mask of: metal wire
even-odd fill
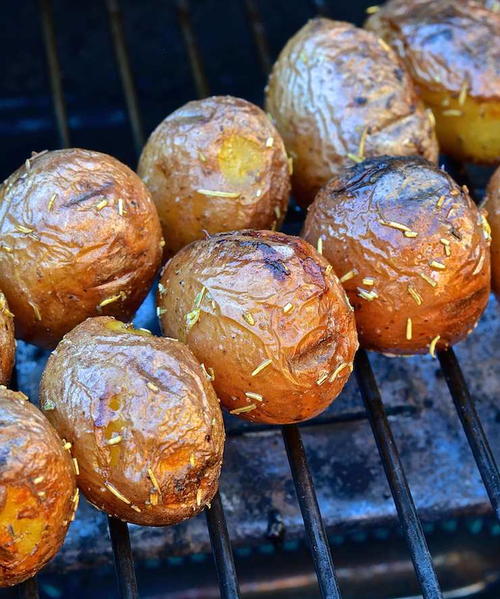
[[[229,535],[219,492],[217,492],[212,501],[209,509],[205,510],[206,518],[211,541],[212,549],[216,567],[220,591],[222,599],[236,599],[240,597],[239,587]]]
[[[468,388],[454,351],[450,349],[438,352],[439,361],[459,417],[471,448],[484,484],[496,515],[500,520],[500,479],[498,467],[478,416],[473,399],[470,395]]]
[[[442,595],[424,534],[407,481],[392,432],[384,408],[379,390],[367,355],[364,350],[358,350],[355,360],[355,374],[366,409],[386,475],[395,503],[404,535],[406,539],[414,566],[422,591],[424,599],[441,599]]]
[[[281,427],[294,483],[314,564],[322,597],[326,599],[340,599],[341,596],[326,533],[319,508],[313,482],[298,427],[294,424]]]
[[[38,584],[35,576],[18,585],[17,589],[18,593],[18,599],[38,599],[39,595],[38,588]]]
[[[118,66],[126,101],[129,118],[131,126],[135,149],[137,157],[140,155],[145,139],[136,90],[129,59],[123,28],[121,11],[118,0],[106,0],[106,4],[108,11],[113,42]]]
[[[126,523],[113,517],[108,517],[108,525],[113,551],[115,567],[120,596],[123,599],[137,599],[138,595],[136,578],[128,528]]]

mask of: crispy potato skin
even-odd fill
[[[14,327],[12,314],[9,309],[7,301],[4,294],[0,290],[0,385],[8,383],[11,375],[14,363],[15,350]]]
[[[47,415],[60,434],[73,443],[73,454],[78,458],[80,474],[77,479],[80,489],[95,506],[121,519],[141,525],[162,526],[176,523],[200,512],[211,500],[217,489],[223,453],[224,431],[220,406],[206,375],[188,348],[176,340],[156,337],[108,317],[96,317],[85,321],[64,337],[50,358],[42,378],[40,392],[42,409],[52,402],[56,405]],[[121,494],[122,500],[109,490],[110,486]],[[122,438],[116,445],[108,442],[118,436]]]
[[[488,214],[487,218],[491,228],[492,243],[491,244],[491,254],[492,288],[499,302],[500,300],[500,167],[497,167],[488,184],[484,206]]]
[[[141,155],[138,172],[150,190],[159,214],[166,242],[165,255],[170,256],[192,241],[204,238],[205,234],[244,228],[279,228],[286,212],[290,188],[290,178],[286,152],[280,135],[262,110],[248,101],[230,96],[216,96],[188,103],[167,117],[152,133]],[[238,194],[238,197],[215,197],[198,193],[199,189]]]
[[[39,154],[14,172],[0,187],[0,285],[15,316],[16,336],[43,347],[54,347],[65,333],[89,316],[101,313],[114,315],[126,320],[133,314],[147,293],[161,261],[161,231],[158,217],[149,193],[136,174],[111,156],[81,149],[68,149]],[[115,300],[100,309],[99,303],[111,298]],[[124,212],[119,215],[120,205]]]
[[[301,239],[269,231],[242,231],[216,235],[206,240],[194,242],[179,252],[166,266],[163,272],[157,298],[163,332],[185,340],[196,356],[215,372],[214,388],[225,407],[230,411],[256,407],[240,413],[241,417],[253,421],[281,424],[306,420],[324,410],[339,393],[348,378],[357,346],[354,318],[341,286],[325,259]],[[198,315],[197,321],[189,328],[186,318],[187,314]],[[346,365],[331,382],[328,377],[342,364]],[[269,364],[252,377],[252,372],[268,360]],[[247,392],[261,394],[262,400],[247,396]],[[323,376],[322,385],[316,382]]]
[[[347,154],[358,155],[361,148],[363,156],[420,154],[432,161],[437,160],[438,150],[432,116],[426,113],[410,79],[392,50],[381,45],[375,35],[346,23],[320,18],[311,20],[286,44],[272,70],[266,93],[266,108],[273,116],[294,163],[292,182],[294,192],[302,204],[310,204],[320,187],[343,168],[354,164]]]
[[[0,480],[0,587],[15,585],[36,574],[59,550],[64,540],[69,523],[77,506],[78,498],[76,491],[74,470],[69,451],[64,450],[61,440],[40,411],[28,402],[26,396],[0,387],[0,437],[1,457]]]
[[[490,265],[489,236],[481,214],[465,190],[460,188],[448,175],[433,165],[418,157],[378,157],[346,170],[321,190],[309,210],[302,235],[312,244],[323,237],[323,254],[331,263],[341,279],[353,270],[358,274],[344,281],[344,286],[354,307],[360,343],[365,348],[392,354],[411,354],[427,352],[433,339],[440,334],[437,349],[446,347],[464,338],[474,326],[487,304],[490,287]],[[377,297],[370,300],[360,296],[363,291],[376,293]],[[407,237],[394,223],[408,227],[411,236]],[[407,338],[407,318],[412,320],[411,338]],[[421,273],[435,281],[435,286],[423,279]],[[417,300],[409,291],[409,287],[417,293]],[[365,282],[367,277],[373,277],[373,284]],[[434,260],[445,268],[431,264]]]
[[[498,67],[500,60],[500,14],[490,9],[492,3],[473,0],[403,0],[391,0],[367,20],[366,27],[379,35],[394,48],[404,61],[422,99],[434,112],[439,143],[442,150],[458,159],[495,164],[500,158],[500,74]],[[460,98],[461,88],[466,85],[466,91]]]

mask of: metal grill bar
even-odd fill
[[[17,589],[18,591],[18,599],[38,599],[39,595],[38,589],[38,585],[36,577],[33,577],[18,585]]]
[[[402,465],[396,445],[384,408],[379,390],[367,355],[364,350],[358,350],[355,360],[355,373],[361,394],[365,404],[372,429],[401,523],[424,599],[441,599],[442,596],[430,553],[427,544]]]
[[[229,535],[219,492],[217,492],[212,501],[210,508],[205,511],[217,573],[220,591],[222,599],[236,599],[240,597],[239,587]]]
[[[184,39],[189,58],[198,97],[201,98],[207,97],[210,93],[208,82],[204,69],[202,60],[194,34],[191,23],[188,0],[177,0],[177,13],[181,31]]]
[[[459,417],[471,448],[484,484],[496,515],[500,520],[500,478],[498,468],[476,410],[474,402],[470,394],[465,380],[454,351],[450,349],[438,352],[439,361]]]
[[[114,47],[120,75],[123,87],[132,131],[135,149],[137,157],[140,155],[145,140],[142,122],[137,95],[131,68],[124,35],[121,11],[119,4],[119,0],[106,0],[106,4],[109,16],[110,25]]]
[[[56,40],[52,12],[51,0],[39,0],[43,37],[49,69],[50,82],[54,108],[60,140],[61,147],[69,147],[69,131],[66,108],[63,91],[60,65],[58,57]]]
[[[272,65],[267,39],[261,17],[259,10],[254,0],[245,0],[245,4],[249,22],[250,23],[258,53],[259,58],[264,74],[268,74],[271,69]]]
[[[137,585],[128,527],[127,523],[113,517],[108,517],[108,525],[113,551],[116,574],[120,595],[122,599],[138,599]]]
[[[282,427],[282,433],[286,448],[290,467],[304,523],[306,533],[311,551],[321,593],[323,599],[340,599],[341,596],[334,568],[325,528],[321,516],[313,483],[299,429],[295,424]]]

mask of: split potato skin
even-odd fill
[[[63,443],[42,413],[28,401],[25,395],[0,387],[0,443],[2,459],[0,471],[0,587],[15,585],[35,575],[61,548],[70,522],[78,505],[74,468],[69,452],[63,448]]]
[[[0,186],[0,287],[7,297],[11,311],[15,314],[16,336],[36,345],[53,348],[64,334],[90,315],[111,314],[125,320],[129,319],[147,294],[161,261],[161,231],[158,216],[147,189],[135,173],[111,156],[83,149],[69,149],[41,153],[31,158]]]
[[[13,369],[15,357],[15,346],[14,331],[13,316],[9,309],[7,301],[4,294],[0,290],[0,385],[8,383]]]
[[[493,174],[488,184],[484,206],[487,212],[487,218],[491,228],[491,234],[492,238],[491,247],[491,262],[492,288],[498,300],[500,301],[500,167],[498,167]]]
[[[232,413],[252,421],[279,424],[298,422],[311,418],[325,409],[341,391],[351,372],[354,355],[358,345],[353,314],[344,292],[328,262],[312,247],[301,239],[276,232],[247,230],[221,234],[190,244],[169,261],[163,271],[158,293],[158,307],[163,333],[183,339],[214,376],[214,387],[223,405]]]
[[[298,201],[304,205],[310,204],[320,187],[343,168],[366,156],[419,154],[432,161],[437,160],[438,151],[432,114],[426,111],[417,96],[412,82],[393,50],[371,33],[347,23],[317,17],[310,21],[288,41],[273,68],[266,91],[266,110],[272,115],[293,160],[292,186]]]
[[[188,103],[171,114],[152,133],[141,155],[137,171],[150,190],[159,214],[166,242],[165,255],[170,256],[192,241],[204,238],[206,232],[210,234],[243,228],[279,228],[286,213],[290,188],[289,164],[283,142],[278,132],[267,116],[260,108],[245,100],[229,96],[215,96]]]
[[[176,340],[158,337],[109,317],[95,317],[85,321],[64,337],[49,360],[41,381],[40,394],[42,409],[53,408],[45,413],[59,433],[73,444],[73,453],[79,464],[78,485],[88,500],[98,508],[120,519],[141,525],[158,526],[174,524],[197,514],[210,502],[217,490],[224,444],[224,431],[220,406],[206,374],[187,347]]]
[[[500,158],[500,74],[498,67],[500,60],[500,14],[491,8],[492,2],[479,2],[475,0],[390,0],[368,19],[365,26],[388,42],[404,61],[422,99],[432,109],[436,119],[436,130],[441,150],[457,159],[486,163],[496,163]]]
[[[463,339],[475,325],[487,303],[490,289],[490,236],[484,216],[472,201],[466,188],[461,188],[443,171],[419,157],[380,157],[367,160],[335,177],[318,194],[308,213],[302,236],[311,243],[323,239],[323,254],[334,267],[354,307],[360,343],[365,348],[389,354],[416,354],[445,348]]]

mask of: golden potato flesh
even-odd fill
[[[418,157],[377,157],[347,170],[331,180],[319,193],[310,209],[305,223],[303,235],[311,244],[322,238],[324,256],[329,260],[340,277],[354,307],[360,343],[365,348],[391,354],[433,353],[462,339],[472,330],[487,304],[490,290],[490,274],[489,229],[484,217],[470,198],[466,188],[461,188],[442,170]]]
[[[157,213],[148,191],[136,174],[111,156],[80,148],[41,153],[27,161],[0,186],[0,287],[8,300],[11,312],[15,314],[16,336],[43,347],[53,347],[67,331],[91,315],[112,314],[123,319],[129,319],[147,294],[161,261],[161,231]]]
[[[224,443],[224,431],[220,406],[206,373],[186,346],[176,340],[156,337],[144,330],[131,327],[109,317],[96,317],[85,321],[64,337],[49,360],[41,381],[40,394],[42,408],[59,433],[72,443],[72,450],[79,463],[78,484],[85,496],[97,507],[121,519],[138,524],[156,526],[173,524],[197,514],[210,502],[217,489]]]
[[[491,246],[491,260],[492,288],[498,300],[500,301],[500,166],[495,171],[488,184],[484,206],[487,212],[487,218],[491,228],[492,243]]]
[[[391,0],[367,20],[366,27],[379,35],[394,48],[404,61],[423,101],[432,109],[435,116],[438,139],[442,151],[458,159],[494,164],[500,160],[500,33],[500,14],[491,8],[491,3],[472,0],[426,0],[413,1]]]
[[[138,172],[150,190],[159,214],[166,242],[165,253],[170,256],[192,241],[205,238],[205,232],[214,233],[242,228],[277,228],[281,225],[287,208],[290,185],[289,167],[282,139],[264,112],[250,102],[229,96],[218,96],[190,102],[167,117],[151,135],[141,155]]]
[[[298,238],[268,231],[243,231],[216,235],[208,239],[192,243],[173,257],[164,269],[158,293],[158,306],[163,332],[186,341],[197,357],[214,377],[214,388],[225,407],[232,413],[253,421],[275,423],[298,422],[312,417],[325,409],[340,392],[352,370],[352,364],[357,345],[354,317],[343,290],[331,267],[313,247]]]
[[[437,159],[438,150],[431,112],[426,112],[417,96],[412,82],[393,50],[373,34],[346,23],[324,19],[311,20],[286,44],[273,68],[266,92],[266,109],[272,114],[294,164],[292,180],[294,192],[302,204],[310,204],[320,187],[343,168],[368,157],[382,154],[397,155],[419,154],[432,161]]]
[[[0,385],[8,383],[14,364],[15,346],[14,333],[13,314],[10,312],[8,304],[4,294],[0,290]]]
[[[23,394],[10,391],[0,385],[0,587],[17,584],[36,574],[59,550],[64,540],[69,523],[73,517],[78,504],[78,495],[75,485],[74,465],[69,452],[42,413],[29,403]]]

